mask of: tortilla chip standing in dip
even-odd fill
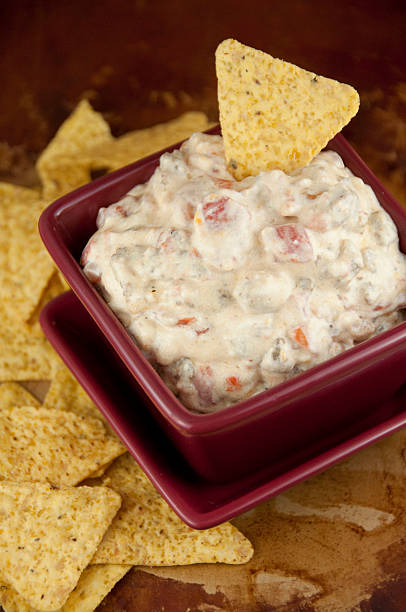
[[[288,173],[307,164],[322,150],[329,140],[345,126],[357,112],[359,107],[359,96],[355,89],[348,85],[312,73],[231,39],[221,42],[216,51],[216,68],[218,80],[218,99],[222,132],[229,171],[239,180],[266,170],[280,169]]]

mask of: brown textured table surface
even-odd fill
[[[406,205],[406,5],[400,1],[274,0],[229,1],[137,0],[55,2],[50,0],[2,0],[0,8],[0,179],[35,186],[34,159],[81,97],[87,97],[110,123],[116,135],[174,117],[189,109],[204,110],[215,120],[217,113],[213,51],[220,40],[230,36],[319,73],[353,84],[361,94],[361,110],[344,133],[401,204]],[[406,431],[400,432],[236,519],[235,524],[254,542],[255,556],[247,566],[194,566],[187,568],[133,569],[115,588],[99,608],[105,612],[218,612],[323,611],[404,612],[406,605]]]

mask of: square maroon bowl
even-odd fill
[[[43,330],[53,346],[123,441],[143,470],[168,503],[188,525],[198,529],[211,527],[244,512],[368,445],[406,425],[406,385],[380,407],[380,411],[374,411],[374,424],[369,414],[365,422],[355,422],[345,429],[341,428],[303,448],[299,447],[282,459],[250,474],[226,483],[211,482],[196,474],[181,455],[145,406],[145,397],[135,378],[120,358],[72,291],[68,291],[49,302],[41,311],[40,319]]]
[[[205,479],[211,481],[231,481],[286,458],[291,454],[359,423],[364,427],[375,424],[382,404],[396,393],[406,379],[406,321],[267,391],[212,414],[195,414],[180,403],[142,354],[124,327],[83,273],[79,263],[81,254],[88,240],[96,230],[96,218],[99,209],[117,201],[136,185],[147,181],[159,163],[162,151],[92,182],[57,200],[44,211],[39,222],[39,230],[44,243],[69,284],[109,342],[112,348],[137,380],[144,395],[144,409],[150,411],[190,466]],[[406,213],[387,191],[340,133],[325,147],[337,152],[351,171],[371,186],[383,208],[389,213],[398,229],[401,251],[406,252]],[[176,145],[164,150],[170,152],[181,145]],[[220,133],[217,127],[208,133]]]

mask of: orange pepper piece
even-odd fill
[[[308,348],[308,342],[305,334],[302,328],[297,328],[294,333],[294,337],[297,343],[301,346],[305,348]]]
[[[187,325],[195,321],[196,321],[196,317],[184,317],[186,318],[179,319],[176,324],[176,325],[180,325],[182,326]]]
[[[240,390],[242,385],[238,378],[234,376],[233,376],[226,378],[227,385],[226,390],[227,392],[231,392],[236,390]]]

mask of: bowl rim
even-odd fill
[[[161,414],[166,419],[177,429],[189,435],[205,435],[238,426],[272,411],[282,409],[292,396],[298,397],[320,387],[326,379],[333,380],[349,369],[361,368],[363,363],[377,354],[406,341],[406,321],[345,351],[274,387],[215,412],[205,413],[195,413],[184,406],[166,385],[163,380],[146,359],[127,331],[83,273],[82,269],[62,238],[60,229],[63,213],[110,187],[118,184],[135,173],[154,164],[154,170],[162,154],[180,148],[182,141],[103,176],[57,199],[42,212],[38,225],[41,238],[56,264],[77,296],[96,322],[110,343],[142,386]],[[406,229],[406,212],[381,183],[340,132],[327,145],[334,142],[345,156],[351,158],[351,170],[357,176],[361,175],[364,181],[371,187],[382,206],[381,197],[390,203],[390,215],[397,228],[400,240],[404,239],[406,249],[406,231],[404,237],[400,234],[399,225],[403,223]],[[219,125],[204,133],[219,134]],[[141,381],[139,371],[140,363],[142,370]]]

